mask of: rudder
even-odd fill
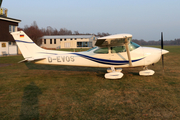
[[[19,48],[22,53],[23,57],[26,58],[32,58],[36,57],[38,52],[44,52],[45,50],[36,45],[23,31],[19,31],[17,32],[13,32],[11,33]]]

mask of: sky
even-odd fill
[[[18,27],[22,28],[26,25],[30,26],[35,20],[39,28],[46,28],[50,26],[59,30],[61,28],[65,28],[72,31],[79,31],[79,33],[94,33],[103,32],[113,34],[128,33],[133,35],[133,39],[143,39],[147,41],[152,40],[160,40],[160,33],[163,32],[164,34],[164,40],[172,40],[180,38],[180,0],[87,0],[27,0],[4,0],[1,7],[8,8],[8,17],[14,18],[22,20]]]

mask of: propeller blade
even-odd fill
[[[161,49],[163,49],[163,32],[161,32]]]
[[[162,53],[162,49],[164,48],[163,45],[163,32],[161,32],[161,52],[162,56],[161,54],[162,62],[163,72],[164,70],[164,57]]]

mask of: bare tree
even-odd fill
[[[60,35],[72,35],[72,31],[70,30],[65,29],[67,28],[61,28],[59,32]]]
[[[41,31],[38,27],[36,21],[34,21],[32,25],[30,27],[26,25],[23,30],[36,44],[41,45],[41,43],[40,39],[43,35]]]
[[[80,33],[78,31],[74,31],[75,36],[76,35],[79,35]]]

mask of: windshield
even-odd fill
[[[89,52],[97,48],[98,47],[94,47],[90,49],[85,52]]]
[[[130,51],[131,51],[141,46],[139,46],[139,45],[131,41],[129,45],[129,47]]]
[[[126,50],[125,46],[113,46],[115,47],[110,47],[111,49],[111,53],[117,53],[122,52],[126,52]],[[102,47],[104,48],[100,48],[94,51],[94,53],[101,54],[108,54],[108,50],[109,52],[108,47]],[[131,41],[129,45],[127,46],[129,46],[129,50],[131,51],[141,46],[139,46],[139,45]]]

